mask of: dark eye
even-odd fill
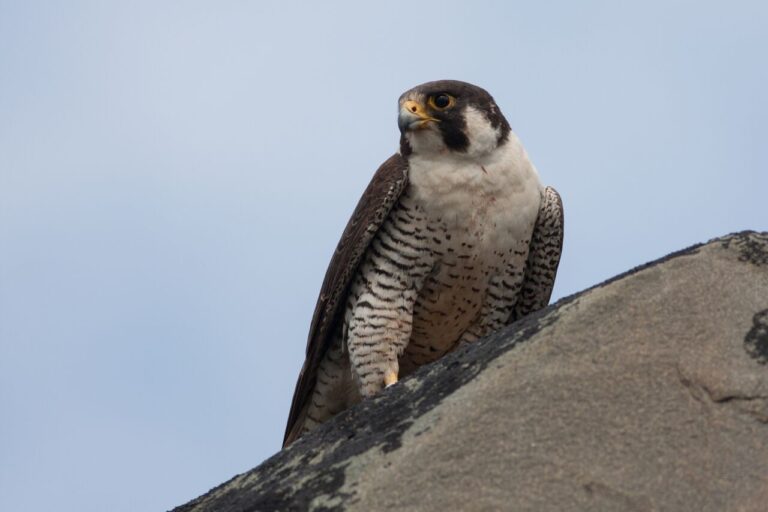
[[[445,108],[450,104],[450,100],[448,96],[444,94],[442,94],[435,97],[435,105],[439,108]]]
[[[440,109],[444,109],[452,105],[454,99],[450,95],[443,93],[430,97],[430,102],[434,108]]]

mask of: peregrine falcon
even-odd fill
[[[405,92],[399,99],[400,150],[379,167],[349,220],[327,270],[310,327],[305,361],[295,389],[284,440],[284,447],[334,415],[463,344],[470,343],[548,304],[561,254],[563,235],[563,207],[556,190],[543,186],[524,149],[490,94],[481,88],[465,82],[444,80],[425,83]]]

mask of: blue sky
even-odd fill
[[[401,92],[424,81],[449,77],[474,82],[491,92],[527,148],[544,182],[559,189],[566,208],[566,242],[554,299],[573,293],[632,267],[691,244],[740,229],[767,230],[768,8],[761,2],[644,1],[640,2],[357,2],[53,2],[0,0],[0,510],[136,511],[169,509],[258,464],[279,449],[294,383],[302,361],[307,328],[326,265],[346,221],[375,168],[397,148],[396,101]]]

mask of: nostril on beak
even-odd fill
[[[410,108],[411,112],[415,113],[417,111],[417,107],[414,105],[413,104]]]

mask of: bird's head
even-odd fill
[[[441,80],[422,84],[411,89],[402,94],[399,100],[399,113],[398,124],[401,134],[401,154],[406,157],[413,153],[427,155],[434,153],[442,154],[455,153],[477,156],[490,152],[507,140],[510,130],[509,125],[490,94],[482,88],[465,82],[450,80]]]

